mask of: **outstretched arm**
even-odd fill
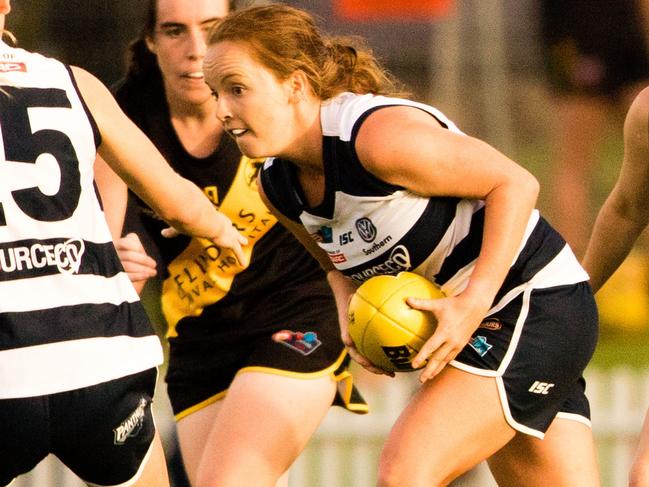
[[[248,265],[241,246],[248,242],[232,225],[231,221],[223,214],[217,211],[197,186],[174,172],[153,144],[139,128],[124,114],[106,87],[90,73],[79,68],[72,68],[81,92],[98,125],[102,138],[102,142],[98,150],[100,155],[122,180],[163,219],[173,227],[182,232],[193,236],[207,238],[220,247],[231,248],[241,265]]]

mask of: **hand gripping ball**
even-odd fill
[[[381,275],[369,279],[358,288],[351,298],[348,311],[350,335],[358,351],[377,366],[387,371],[404,372],[413,371],[411,361],[436,328],[436,321],[432,313],[414,309],[405,302],[407,297],[434,299],[445,297],[441,289],[423,276],[409,272],[401,272],[397,276]]]

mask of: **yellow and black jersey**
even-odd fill
[[[142,226],[146,232],[144,245],[148,252],[158,260],[159,269],[164,269],[161,304],[168,327],[168,336],[176,336],[178,323],[189,317],[200,317],[206,308],[218,307],[223,300],[228,303],[241,298],[264,294],[279,287],[324,277],[319,265],[310,255],[276,220],[262,202],[256,187],[256,177],[263,161],[249,159],[242,155],[231,138],[223,137],[217,151],[205,158],[195,158],[184,149],[172,126],[162,86],[154,86],[146,90],[140,90],[128,82],[116,90],[116,97],[127,114],[151,139],[176,171],[199,186],[218,209],[229,217],[250,243],[244,249],[250,258],[250,266],[243,271],[229,250],[223,251],[207,240],[190,238],[183,236],[172,239],[160,238],[160,230],[167,225],[158,218],[132,193],[129,197],[129,208],[124,232]]]

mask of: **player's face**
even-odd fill
[[[223,41],[209,47],[204,64],[206,82],[212,88],[217,104],[217,116],[224,124],[226,130],[236,141],[241,151],[249,157],[290,156],[289,152],[296,149],[294,118],[295,97],[292,93],[290,79],[282,82],[269,70],[253,58],[243,42]]]
[[[153,36],[147,40],[148,47],[156,55],[163,77],[168,99],[172,102],[195,104],[210,102],[210,90],[204,82],[202,64],[206,49],[205,38],[207,32],[214,22],[228,14],[228,0],[158,0],[156,25]]]

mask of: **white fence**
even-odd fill
[[[377,460],[383,440],[416,385],[416,374],[403,374],[394,379],[377,378],[362,387],[371,407],[371,413],[364,416],[355,415],[338,408],[333,408],[306,450],[292,469],[290,487],[369,487],[375,485]],[[592,417],[604,487],[622,487],[627,485],[627,474],[644,414],[649,404],[649,371],[639,372],[623,368],[608,372],[590,370],[587,375],[587,392],[592,406]],[[11,487],[80,487],[84,485],[52,457],[48,457],[34,471],[16,480]],[[163,392],[159,391],[157,418],[163,435],[171,433],[173,426]],[[483,470],[466,477],[455,485],[485,487],[493,482]]]

